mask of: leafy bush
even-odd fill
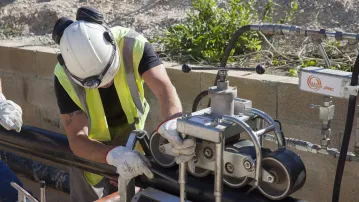
[[[256,9],[257,1],[253,0],[244,1],[238,0],[229,0],[227,8],[219,8],[216,0],[193,0],[193,10],[188,12],[184,22],[170,26],[164,34],[164,36],[157,37],[155,40],[164,45],[166,54],[175,55],[189,55],[196,60],[205,60],[208,62],[218,62],[223,54],[226,46],[236,30],[243,26],[261,21],[272,22],[277,5],[270,0],[266,5],[263,13],[260,18]],[[231,54],[237,55],[260,50],[262,41],[261,37],[258,33],[251,31],[242,35],[237,42]],[[286,14],[284,18],[280,18],[278,22],[283,23],[291,18],[298,7],[296,1],[292,1],[290,12]]]

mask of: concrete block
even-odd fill
[[[49,51],[44,50],[42,51],[41,49],[36,51],[36,60],[37,76],[42,77],[51,78],[55,75],[53,74],[55,66],[57,63],[57,56],[52,50],[51,52]]]
[[[312,154],[304,152],[297,152],[301,157],[306,167],[307,174],[307,178],[306,183],[303,188],[299,191],[293,194],[293,196],[311,202],[320,202],[331,201],[331,196],[332,198],[334,180],[337,163],[337,159],[329,156],[317,155]],[[359,164],[352,162],[347,162],[345,170],[343,176],[341,190],[341,196],[340,201],[351,202],[356,202],[358,198],[359,194],[358,190],[359,188],[359,176],[356,171],[359,169]]]
[[[45,79],[37,77],[38,78],[29,78],[25,80],[26,90],[25,89],[25,94],[26,100],[27,102],[40,107],[51,108],[55,109],[57,107],[57,103],[56,96],[54,90],[54,88],[53,79]]]
[[[195,73],[195,72],[188,74],[183,73],[183,72],[176,69],[167,69],[168,74],[172,83],[175,87],[177,91],[177,93],[182,103],[183,102],[193,102],[193,101],[197,95],[198,94],[200,93],[200,89],[201,81],[200,73]]]
[[[321,133],[321,127],[316,125],[300,125],[297,123],[286,120],[280,120],[282,125],[284,135],[287,137],[305,140],[320,145]],[[331,147],[333,147],[339,149],[341,144],[341,140],[344,130],[341,129],[337,127],[332,127],[331,138]]]
[[[23,124],[37,127],[41,128],[42,124],[41,117],[41,110],[38,106],[26,103],[22,106],[23,116]]]
[[[21,49],[9,47],[0,47],[0,52],[1,70],[12,72],[20,74],[31,75],[36,75],[36,52],[35,50],[31,50]]]
[[[42,108],[40,114],[41,112],[41,123],[42,121],[41,128],[48,130],[60,133],[64,133],[64,129],[63,131],[61,128],[62,123],[60,119],[60,114],[58,109],[50,109]]]
[[[20,105],[25,102],[24,90],[25,86],[23,77],[14,73],[6,72],[2,71],[0,74],[1,83],[2,89],[2,91],[6,98],[13,101],[19,105]]]
[[[315,109],[310,108],[310,104],[323,105],[323,97],[322,95],[310,93],[299,90],[298,85],[286,84],[279,84],[278,89],[278,119],[284,119],[294,121],[298,122],[297,123],[321,125],[322,123],[319,119],[319,108],[313,108]],[[333,124],[334,125],[340,128],[344,128],[346,118],[347,105],[347,101],[343,99],[333,99],[335,106],[335,114]]]

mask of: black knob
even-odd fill
[[[188,64],[183,64],[182,69],[183,72],[186,73],[190,72],[192,69]]]
[[[265,67],[262,65],[257,65],[256,68],[256,73],[259,74],[264,74],[265,72]]]

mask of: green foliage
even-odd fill
[[[186,20],[182,23],[176,24],[169,27],[163,36],[155,38],[156,41],[164,45],[166,53],[172,55],[189,55],[195,60],[205,60],[210,63],[219,61],[224,52],[224,50],[236,30],[243,26],[260,21],[271,22],[277,6],[271,1],[267,3],[264,10],[264,14],[260,18],[256,9],[257,1],[253,0],[244,1],[238,0],[229,0],[227,8],[219,8],[216,0],[193,0],[193,10],[187,13]],[[238,39],[234,49],[232,50],[231,55],[237,55],[260,50],[262,41],[260,35],[255,32],[247,32]],[[287,14],[292,16],[297,8],[297,3],[294,3]],[[288,16],[280,20],[282,24],[292,17]]]
[[[289,72],[289,76],[296,77],[298,76],[298,70],[294,69],[290,69]]]
[[[305,60],[303,61],[301,66],[303,67],[316,66],[317,65],[317,61],[315,60]]]

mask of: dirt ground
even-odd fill
[[[54,24],[59,17],[66,16],[74,18],[78,7],[84,5],[90,5],[102,11],[105,15],[106,21],[109,26],[119,25],[133,28],[147,37],[150,38],[159,34],[168,26],[177,22],[184,18],[186,10],[190,9],[192,0],[87,0],[0,0],[0,38],[0,42],[9,41],[31,45],[52,45],[51,32]],[[357,11],[359,7],[359,0],[320,0],[316,1],[298,0],[300,8],[292,24],[325,28],[342,29],[347,31],[359,32],[359,14]],[[289,0],[275,0],[276,3],[283,5],[288,5]],[[259,0],[262,6],[266,0]],[[262,7],[257,8],[261,11]]]
[[[49,46],[56,47],[51,37],[52,29],[57,19],[64,16],[74,19],[77,8],[83,5],[88,5],[96,8],[105,14],[105,22],[110,26],[118,25],[132,28],[141,33],[149,39],[161,34],[169,26],[179,22],[185,18],[185,14],[191,7],[192,0],[0,0],[0,45],[25,46]],[[321,28],[359,33],[359,0],[319,0],[315,1],[301,0],[297,0],[299,4],[299,8],[291,24],[304,27]],[[287,38],[277,40],[277,48],[283,52],[294,51],[299,51],[302,39],[298,39],[299,43]],[[276,3],[285,7],[290,5],[290,0],[274,0]],[[258,8],[259,13],[262,13],[263,6],[268,0],[257,0],[260,4]],[[271,70],[271,74],[286,74],[287,70]],[[283,15],[283,13],[278,13],[277,18]],[[159,44],[153,44],[156,50]],[[218,0],[225,3],[229,0]]]

